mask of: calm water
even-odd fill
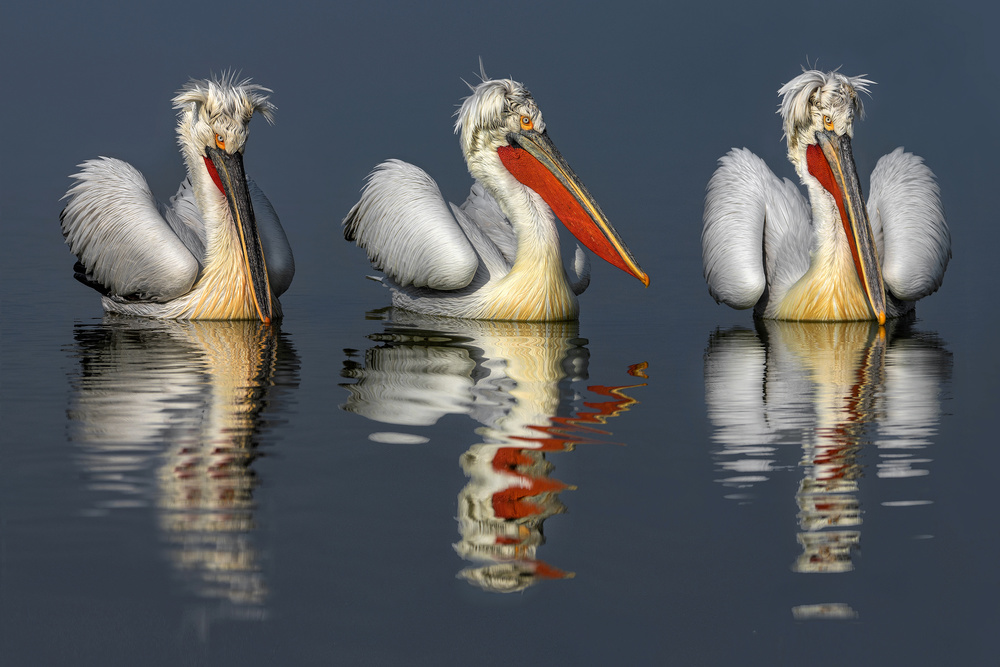
[[[504,7],[371,5],[343,10],[248,3],[238,8],[193,2],[151,10],[107,4],[6,8],[0,27],[4,134],[0,142],[0,369],[0,664],[346,664],[993,664],[992,635],[1000,622],[997,522],[994,517],[998,376],[995,252],[1000,243],[993,200],[998,133],[988,111],[1000,107],[996,9],[933,2],[881,7],[786,4],[764,12],[744,3],[656,9],[572,4]],[[942,291],[919,303],[915,319],[890,326],[762,323],[712,302],[701,276],[699,236],[703,192],[719,155],[745,144],[782,176],[794,177],[784,155],[775,91],[808,60],[877,80],[853,146],[863,184],[878,157],[900,144],[924,157],[938,176],[955,246]],[[546,116],[550,134],[652,276],[649,290],[608,265],[596,265],[579,323],[542,325],[479,324],[429,319],[387,309],[387,292],[367,280],[364,253],[342,241],[338,226],[374,164],[393,156],[424,166],[450,200],[462,202],[469,188],[451,118],[482,56],[488,73],[524,80]],[[295,251],[298,269],[280,325],[152,322],[102,316],[97,295],[75,282],[58,227],[59,201],[78,162],[103,154],[132,161],[161,199],[172,195],[183,175],[169,100],[184,80],[233,67],[274,89],[278,123],[254,122],[245,166],[274,202]]]

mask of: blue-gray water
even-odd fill
[[[345,664],[992,664],[1000,613],[994,488],[998,399],[997,212],[998,12],[979,3],[706,3],[650,8],[649,3],[411,4],[170,3],[154,8],[109,2],[13,4],[0,17],[0,280],[0,664]],[[703,193],[719,155],[745,145],[791,179],[776,111],[778,86],[815,62],[878,81],[855,130],[854,151],[863,184],[879,156],[900,145],[924,157],[939,179],[955,249],[942,290],[918,305],[916,319],[879,332],[866,326],[764,325],[711,301],[701,276],[699,236]],[[597,259],[578,325],[508,327],[422,321],[391,311],[361,252],[343,241],[338,227],[374,164],[394,156],[425,167],[451,201],[463,201],[470,184],[452,128],[454,111],[482,57],[488,74],[514,77],[532,90],[553,138],[652,277],[649,289]],[[97,294],[72,280],[72,258],[59,233],[60,199],[78,162],[103,154],[127,160],[142,171],[159,198],[170,197],[183,175],[169,99],[187,79],[234,67],[275,91],[276,126],[255,119],[244,163],[281,215],[299,267],[277,332],[244,323],[161,323],[102,318]]]

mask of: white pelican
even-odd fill
[[[951,255],[950,238],[934,176],[922,159],[899,148],[879,160],[871,176],[871,192],[866,209],[851,149],[854,117],[863,113],[859,93],[867,93],[870,80],[810,69],[779,89],[788,155],[809,194],[809,204],[789,180],[779,180],[758,157],[746,149],[734,149],[720,160],[720,166],[708,184],[702,236],[704,271],[713,298],[736,308],[755,307],[755,315],[773,319],[800,320],[877,320],[880,324],[911,310],[915,301],[938,290]]]
[[[578,317],[577,296],[589,285],[589,262],[578,246],[574,266],[567,272],[561,260],[555,217],[596,254],[648,284],[649,280],[604,214],[548,137],[541,112],[524,86],[511,80],[489,80],[484,79],[463,102],[455,125],[470,173],[477,180],[463,206],[447,205],[433,179],[418,167],[395,159],[382,163],[370,174],[360,200],[343,221],[345,238],[366,249],[373,266],[386,274],[382,280],[392,291],[394,306],[422,313],[474,319],[505,320],[569,320]]]
[[[243,156],[250,120],[255,111],[272,123],[274,108],[266,94],[272,91],[247,80],[237,81],[232,73],[213,79],[189,81],[172,101],[179,114],[178,139],[189,174],[167,206],[156,201],[142,175],[128,163],[107,157],[84,162],[66,196],[69,200],[60,218],[67,243],[77,257],[76,278],[101,293],[105,311],[160,318],[187,319],[258,319],[267,322],[282,315],[277,297],[288,288],[294,273],[294,262],[285,234],[267,197],[244,172]]]

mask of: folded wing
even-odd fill
[[[806,200],[795,185],[787,179],[779,180],[760,158],[745,148],[732,150],[719,160],[720,165],[708,184],[703,222],[702,241],[704,273],[713,298],[735,308],[749,308],[755,305],[768,285],[786,288],[803,275],[808,268],[810,239],[809,234],[810,209]]]
[[[295,271],[295,264],[290,245],[276,213],[268,198],[252,179],[248,177],[247,183],[257,225],[268,274],[270,287],[276,296],[280,296],[290,287]]]
[[[365,249],[373,266],[384,273],[400,286],[427,287],[438,290],[453,290],[465,287],[471,282],[479,265],[478,255],[431,177],[418,167],[398,160],[389,160],[379,165],[369,177],[360,200],[351,210],[343,222],[345,238]]]
[[[933,173],[918,156],[905,152],[901,147],[879,159],[872,174],[868,209],[873,231],[877,244],[881,238],[882,275],[886,286],[897,298],[907,301],[914,301],[932,293],[940,287],[948,263],[951,257],[951,240],[940,199],[940,192]]]
[[[68,244],[85,270],[87,281],[101,286],[111,295],[161,302],[168,301],[189,292],[200,272],[199,260],[167,222],[141,174],[129,164],[115,159],[101,158],[83,163],[81,172],[73,176],[77,182],[67,193],[68,202],[61,216],[62,230]]]

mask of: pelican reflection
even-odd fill
[[[740,327],[712,334],[705,356],[706,403],[721,483],[732,490],[729,497],[746,501],[755,485],[798,468],[803,472],[796,492],[799,553],[791,568],[797,572],[845,572],[853,569],[853,554],[860,545],[862,514],[857,494],[864,469],[858,455],[867,448],[870,462],[873,448],[877,454],[876,477],[888,479],[930,474],[923,451],[932,442],[940,420],[942,387],[950,375],[951,355],[934,335],[914,331],[911,318],[882,326],[868,322],[811,323],[759,320],[755,332]],[[836,603],[804,606],[795,610],[796,618],[821,617],[851,618],[854,612]],[[802,452],[797,467],[787,455],[789,445]],[[928,501],[912,498],[892,504],[917,504]],[[914,493],[910,487],[900,487],[896,493]]]
[[[70,438],[78,447],[89,490],[101,499],[86,513],[101,516],[122,507],[153,507],[166,553],[185,589],[204,599],[220,603],[211,616],[261,618],[268,595],[259,550],[255,545],[255,506],[253,496],[258,480],[252,464],[259,455],[259,435],[265,428],[264,417],[298,381],[297,355],[273,326],[253,321],[166,321],[107,316],[101,325],[77,325],[74,334],[79,371],[70,375]]]
[[[570,451],[583,442],[609,442],[610,434],[602,425],[638,402],[625,392],[643,384],[586,387],[593,397],[582,405],[573,384],[587,379],[589,354],[575,322],[506,322],[462,320],[424,316],[388,308],[384,331],[370,336],[377,344],[364,352],[363,362],[349,358],[343,371],[349,396],[343,409],[382,423],[409,426],[431,425],[447,414],[465,414],[481,426],[474,429],[478,441],[460,456],[460,464],[469,480],[458,496],[459,541],[453,546],[459,555],[474,564],[462,570],[458,576],[490,592],[520,591],[544,579],[560,579],[574,575],[538,559],[538,548],[544,543],[543,524],[548,517],[566,511],[559,494],[574,487],[550,477],[554,465],[546,459],[546,452]],[[413,441],[409,434],[379,433],[369,436],[374,440]],[[645,377],[642,363],[628,370],[634,376]]]

